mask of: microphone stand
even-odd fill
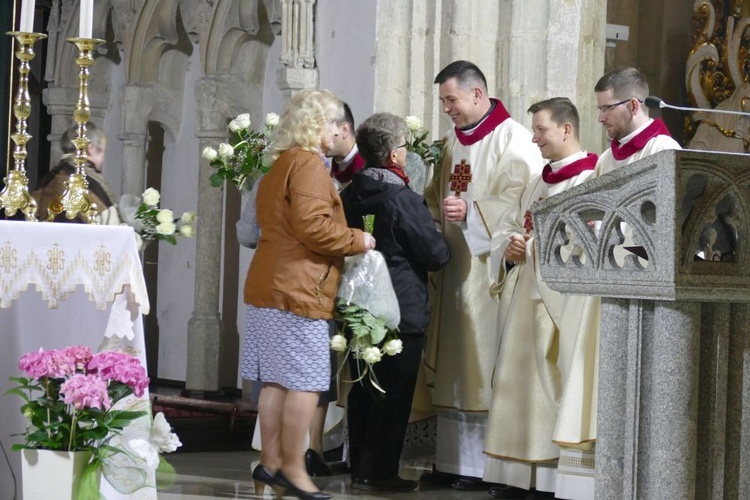
[[[644,103],[648,108],[655,109],[659,109],[666,108],[684,111],[699,112],[704,112],[726,114],[744,116],[750,116],[750,112],[746,112],[730,110],[726,110],[711,108],[706,109],[702,108],[696,108],[677,106],[668,104],[658,97],[652,96],[645,97]]]

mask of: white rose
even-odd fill
[[[179,230],[180,235],[184,237],[192,237],[194,234],[194,230],[192,226],[188,225],[182,225]]]
[[[175,233],[176,227],[175,223],[171,222],[163,222],[159,224],[155,227],[155,231],[159,234],[164,235],[171,235]]]
[[[376,363],[380,361],[382,356],[380,349],[376,347],[367,347],[362,354],[362,359],[366,362],[372,364]]]
[[[422,127],[422,123],[421,119],[415,116],[406,116],[405,120],[407,128],[412,132],[416,132]]]
[[[345,337],[337,334],[332,337],[330,341],[330,348],[335,351],[342,352],[346,351],[347,345],[347,341]]]
[[[234,148],[229,144],[227,143],[221,143],[219,146],[218,150],[218,154],[223,158],[227,158],[233,156],[234,152]]]
[[[243,129],[247,129],[250,127],[251,123],[250,117],[249,113],[244,113],[237,116],[234,121],[236,121],[242,130]]]
[[[274,127],[278,125],[279,121],[279,115],[275,113],[268,113],[265,118],[265,125],[269,127]]]
[[[386,354],[392,356],[401,353],[403,348],[403,342],[399,339],[393,339],[384,344],[383,350]]]
[[[228,127],[231,132],[235,133],[241,129],[242,128],[239,124],[239,122],[235,119],[229,123]]]
[[[173,222],[174,218],[173,211],[169,209],[163,209],[158,212],[156,216],[156,220],[161,223],[169,222]]]
[[[143,197],[143,203],[150,206],[154,206],[158,204],[160,200],[160,195],[159,191],[153,188],[149,188],[143,192],[142,199]]]
[[[169,453],[173,452],[182,445],[177,435],[173,433],[171,427],[166,420],[163,413],[160,412],[155,415],[149,439],[150,442],[157,447],[159,451]]]
[[[183,213],[180,219],[181,223],[186,224],[192,224],[196,219],[196,214],[192,212],[188,211]]]
[[[218,155],[218,153],[214,148],[210,147],[205,147],[203,150],[201,155],[203,159],[204,159],[210,162],[211,161],[215,160]]]

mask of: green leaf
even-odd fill
[[[78,489],[75,493],[74,500],[100,500],[99,486],[100,470],[101,463],[95,459],[86,466],[80,480]]]
[[[216,187],[217,187],[221,186],[224,182],[224,180],[222,176],[217,173],[215,173],[210,176],[210,180],[211,186]]]

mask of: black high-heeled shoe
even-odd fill
[[[329,465],[325,462],[324,458],[313,449],[308,449],[305,453],[305,463],[307,472],[310,476],[314,477],[329,476],[333,475],[333,472]]]
[[[275,481],[277,485],[286,489],[288,494],[293,495],[302,500],[327,500],[333,497],[331,494],[320,491],[310,492],[302,490],[287,479],[280,469],[275,476]]]
[[[252,477],[254,484],[255,494],[259,496],[263,496],[266,486],[272,487],[279,498],[284,495],[284,488],[278,485],[275,478],[275,475],[268,470],[265,466],[258,464],[252,472]]]

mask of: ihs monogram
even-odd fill
[[[57,243],[55,243],[52,248],[47,251],[48,255],[48,259],[47,269],[50,270],[52,274],[56,274],[62,270],[65,266],[65,252],[61,249]]]

